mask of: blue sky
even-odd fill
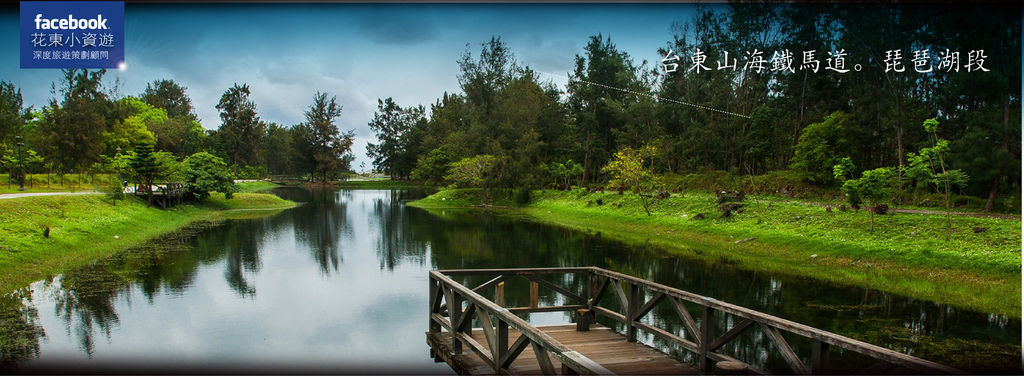
[[[338,126],[356,131],[356,166],[366,161],[365,144],[375,140],[366,123],[373,117],[378,98],[393,97],[400,105],[432,104],[443,92],[459,92],[457,60],[470,42],[474,54],[492,36],[501,36],[520,62],[536,70],[564,77],[590,36],[602,33],[639,62],[657,63],[661,58],[656,51],[672,38],[671,23],[688,19],[696,8],[691,4],[262,4],[258,5],[172,4],[149,5],[126,4],[126,69],[108,71],[107,85],[119,78],[123,95],[137,95],[154,79],[173,79],[186,87],[204,127],[212,129],[220,125],[215,105],[223,92],[234,83],[248,83],[262,120],[292,125],[304,121],[303,112],[317,90],[336,95],[344,108]],[[5,8],[0,15],[0,48],[9,52],[0,57],[0,80],[13,81],[22,91],[26,105],[42,106],[51,98],[50,84],[59,78],[59,70],[18,68],[18,8]],[[563,89],[564,78],[552,79]]]

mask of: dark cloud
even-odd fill
[[[438,38],[440,33],[438,27],[434,24],[425,20],[424,18],[401,14],[388,14],[375,17],[361,17],[357,24],[359,29],[367,38],[376,43],[400,45],[414,45],[430,41]]]

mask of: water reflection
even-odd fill
[[[627,245],[592,234],[533,223],[513,215],[462,210],[424,211],[401,203],[425,195],[422,191],[350,191],[282,189],[277,194],[306,204],[270,217],[207,224],[36,284],[27,290],[0,299],[0,342],[3,346],[2,368],[17,365],[28,372],[56,364],[78,370],[104,370],[131,362],[141,369],[196,367],[200,370],[247,367],[257,370],[303,370],[450,373],[443,364],[434,364],[427,356],[422,334],[426,329],[426,274],[431,269],[594,265],[645,278],[969,370],[1020,372],[1020,320],[802,278],[744,271],[724,259],[707,261],[695,256],[673,256],[646,245]],[[727,345],[723,351],[773,370],[785,370],[785,362],[766,350],[770,341],[754,329]],[[685,338],[690,338],[667,302],[661,302],[645,320]],[[528,283],[508,282],[505,299],[510,304],[528,304]],[[582,292],[586,280],[572,276],[557,276],[550,280]],[[566,316],[556,313],[530,316],[535,323],[565,322]],[[644,340],[687,359],[692,356],[650,336]],[[541,305],[563,304],[562,298],[542,288]],[[808,357],[810,344],[796,338],[788,338],[801,356]],[[848,366],[867,365],[867,360],[844,354],[835,354]],[[715,325],[723,330],[735,323],[728,317],[719,317]],[[615,310],[615,299],[605,299],[601,304]],[[696,306],[690,306],[691,315],[700,317]],[[482,283],[485,279],[469,279],[465,283]]]

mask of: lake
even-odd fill
[[[269,216],[200,225],[31,286],[5,298],[7,304],[17,304],[21,314],[0,320],[0,330],[17,337],[19,346],[3,350],[9,368],[15,358],[19,372],[75,371],[80,372],[253,372],[452,373],[444,363],[433,363],[425,343],[429,269],[573,266],[600,266],[768,313],[913,355],[978,372],[1020,372],[1021,323],[1019,319],[800,277],[744,270],[725,259],[711,260],[670,254],[653,246],[626,244],[589,233],[536,223],[513,213],[472,210],[422,210],[404,204],[428,193],[420,190],[314,190],[283,188],[274,192],[303,205]],[[783,360],[763,349],[764,339],[750,331],[727,351],[771,370],[786,370]],[[529,320],[537,324],[569,323],[568,315],[556,312],[530,315]],[[526,282],[507,288],[507,302],[525,301]],[[853,366],[867,363],[853,355],[835,354],[836,364]],[[647,336],[642,340],[688,359],[687,354]],[[649,319],[669,324],[673,313],[656,309]],[[555,304],[559,299],[542,288],[541,304]]]

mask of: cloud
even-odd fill
[[[374,17],[361,17],[358,22],[358,29],[368,38],[375,43],[409,46],[431,41],[437,39],[440,34],[438,27],[434,24],[420,17],[416,17],[399,13],[400,14],[378,14]]]

